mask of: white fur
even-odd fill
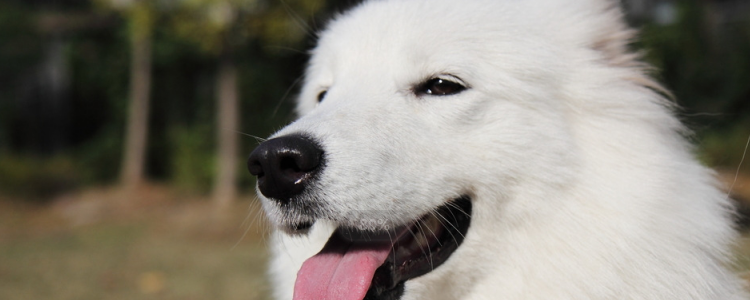
[[[472,196],[474,214],[466,239],[449,260],[429,274],[407,281],[403,300],[430,299],[748,299],[740,279],[728,271],[729,248],[735,233],[730,224],[729,202],[717,188],[712,173],[694,159],[683,128],[659,90],[626,47],[631,33],[624,25],[616,2],[601,0],[372,0],[335,19],[323,33],[312,55],[298,107],[301,118],[274,136],[303,132],[318,138],[326,152],[326,167],[315,185],[321,199],[326,202],[328,220],[318,220],[308,236],[294,237],[279,232],[273,237],[271,272],[276,299],[291,299],[296,273],[305,259],[319,251],[336,224],[356,225],[364,217],[399,224],[409,221],[462,194]],[[460,78],[470,89],[454,96],[415,96],[411,88],[429,78],[446,73]],[[279,208],[263,197],[264,206],[273,222],[282,222]],[[324,102],[317,104],[317,94],[328,89]]]

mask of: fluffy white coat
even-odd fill
[[[626,47],[633,33],[624,24],[616,2],[602,0],[383,0],[367,2],[333,20],[322,34],[312,56],[297,108],[301,118],[274,136],[303,132],[318,138],[327,153],[326,169],[316,186],[329,207],[328,220],[319,220],[307,236],[273,235],[270,271],[276,299],[291,299],[296,273],[305,260],[319,251],[337,224],[355,225],[363,215],[393,223],[405,223],[458,196],[471,195],[475,212],[465,241],[446,263],[424,276],[407,281],[403,300],[430,299],[542,299],[714,299],[719,300],[748,299],[740,279],[729,271],[730,245],[734,237],[728,198],[718,190],[712,173],[697,162],[684,136],[686,132],[656,84],[644,74],[644,67]],[[414,95],[413,87],[426,79],[446,75],[458,77],[469,89],[456,95],[440,97]],[[260,196],[272,222],[281,222],[280,207]],[[320,105],[316,99],[321,91],[328,91]]]

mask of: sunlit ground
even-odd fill
[[[207,200],[183,195],[163,187],[153,186],[137,191],[135,195],[112,189],[89,190],[59,198],[54,204],[41,207],[14,204],[7,199],[0,199],[0,299],[69,299],[73,300],[98,299],[244,299],[268,299],[268,286],[264,274],[267,254],[264,233],[267,229],[251,197],[242,200],[224,216],[216,215]],[[737,244],[735,268],[746,278],[750,279],[750,234],[746,234]],[[750,179],[744,177],[736,185],[737,190],[750,192]]]

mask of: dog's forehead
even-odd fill
[[[308,75],[337,76],[365,75],[361,70],[388,72],[388,77],[399,76],[398,72],[412,72],[416,69],[423,73],[440,72],[453,67],[463,67],[490,62],[510,63],[521,62],[514,58],[538,60],[535,56],[549,49],[550,41],[570,37],[563,33],[564,27],[549,31],[545,22],[540,22],[552,8],[542,4],[549,2],[559,5],[566,0],[540,0],[536,5],[522,1],[469,0],[460,2],[443,0],[414,0],[406,1],[384,0],[380,1],[369,1],[333,20],[321,34],[317,47],[313,50]],[[419,74],[415,76],[428,76],[432,74]]]
[[[437,18],[431,15],[440,13],[429,8],[438,5],[455,5],[439,0],[431,4],[425,1],[402,1],[395,3],[398,9],[393,9],[392,5],[382,5],[384,1],[373,1],[335,19],[322,34],[317,47],[312,53],[311,64],[314,72],[316,68],[326,69],[330,72],[340,73],[348,68],[391,71],[408,70],[425,65],[436,66],[435,61],[445,65],[456,64],[464,64],[477,52],[483,50],[476,47],[465,47],[473,41],[487,40],[486,31],[477,30],[477,26],[481,26],[482,22],[472,16],[464,15],[441,15]]]

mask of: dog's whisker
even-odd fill
[[[256,212],[256,215],[251,225],[252,226],[256,227],[256,233],[260,234],[263,243],[267,244],[271,234],[273,230],[271,228],[270,222],[267,221],[267,217],[265,213],[263,213],[262,205],[260,200],[256,195],[252,204],[253,208]]]
[[[452,202],[448,202],[447,205],[452,207],[458,211],[462,213],[469,218],[473,217],[468,213],[464,211],[461,207]]]
[[[292,19],[294,24],[298,26],[305,34],[309,36],[314,37],[315,29],[311,27],[307,23],[304,18],[299,15],[286,1],[281,1],[281,2],[287,13]]]
[[[417,224],[418,228],[418,232],[421,233],[425,241],[429,241],[429,240],[426,236],[425,232],[424,227],[428,227],[426,223],[424,225],[422,221],[418,221]],[[427,249],[429,253],[428,257],[430,262],[430,266],[432,270],[434,270],[434,266],[432,256],[431,248],[428,242],[425,246]],[[420,245],[421,247],[421,242]]]
[[[428,229],[432,234],[435,238],[438,244],[442,247],[442,243],[440,243],[440,241],[437,235],[428,227],[430,226],[424,226],[428,228]],[[429,213],[433,215],[438,222],[444,227],[445,227],[445,224],[441,223],[443,222],[435,216],[434,215],[435,210],[434,209],[429,212]]]
[[[435,209],[434,208],[432,213],[441,224],[442,226],[446,228],[446,230],[449,234],[455,243],[458,244],[458,240],[455,235],[454,236],[451,230],[447,230],[446,223],[451,223],[446,219]],[[440,219],[442,218],[443,220]]]
[[[416,242],[417,239],[418,241],[418,238],[416,234],[410,229],[412,228],[408,228],[408,230],[412,235]],[[419,245],[421,252],[422,250],[423,255],[427,256],[428,255],[426,251],[425,251],[423,246],[422,245],[418,243],[418,247]]]
[[[267,141],[267,139],[263,138],[253,135],[239,131],[234,131],[237,133],[256,139],[257,142],[261,143]]]
[[[439,213],[441,212],[436,212],[437,215],[445,220],[447,224],[451,226],[461,237],[465,239],[465,236],[461,233],[459,229],[454,226],[446,217],[441,214]],[[450,230],[449,231],[450,233]]]
[[[393,259],[392,258],[393,269],[396,269],[396,255],[395,251],[390,251],[392,252],[388,254],[391,255],[392,253]],[[386,232],[389,238],[391,246],[392,245],[394,244],[393,236],[391,236],[391,234],[389,230],[386,230]]]
[[[271,117],[275,117],[282,105],[284,103],[291,92],[302,80],[305,76],[299,76],[294,80],[290,86],[285,92],[275,107],[271,115]]]
[[[245,238],[253,226],[254,221],[261,215],[261,211],[257,210],[256,209],[255,215],[256,216],[252,218],[254,220],[251,220],[252,212],[253,210],[253,206],[257,204],[251,203],[249,207],[248,206],[248,211],[247,215],[244,219],[240,226],[241,227],[245,227],[244,231],[240,238],[238,240],[230,249],[230,251],[233,251]]]

